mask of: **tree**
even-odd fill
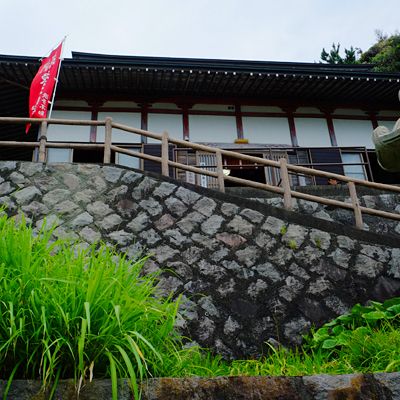
[[[333,42],[332,48],[328,54],[324,47],[321,53],[321,60],[330,64],[353,64],[358,63],[357,55],[361,54],[361,49],[357,48],[350,47],[350,49],[344,49],[345,56],[341,57],[339,53],[340,49],[340,42],[336,46]]]
[[[360,61],[364,63],[371,63],[375,64],[375,72],[400,72],[400,32],[396,31],[393,35],[389,36],[381,31],[376,29],[375,34],[378,41],[372,47],[362,54]]]

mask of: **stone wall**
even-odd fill
[[[25,213],[37,229],[41,228],[45,215],[51,224],[58,217],[54,236],[63,237],[73,231],[73,237],[81,237],[88,245],[99,239],[116,245],[118,249],[133,257],[141,250],[145,254],[153,254],[146,264],[146,272],[167,268],[160,283],[160,291],[182,293],[187,300],[182,307],[186,320],[180,320],[181,329],[187,329],[190,337],[201,345],[209,347],[228,358],[260,355],[265,342],[298,345],[313,324],[318,326],[346,312],[357,302],[365,303],[369,299],[382,301],[400,294],[400,242],[398,238],[368,232],[294,212],[289,212],[254,201],[221,193],[140,171],[103,165],[0,162],[0,203],[6,202],[10,214]]]
[[[158,378],[143,382],[142,386],[142,400],[196,400],[200,399],[215,400],[314,400],[333,399],[384,400],[398,400],[400,396],[400,373],[391,373],[358,374],[344,375],[319,375],[298,377],[272,376],[240,376],[205,378],[196,377],[188,378]],[[50,387],[44,394],[41,381],[13,381],[7,396],[7,400],[18,400],[49,399]],[[84,384],[79,396],[79,400],[112,400],[112,386],[110,380],[102,380]],[[53,400],[76,400],[75,384],[73,380],[58,381]],[[118,399],[125,400],[134,398],[126,379],[122,388],[119,383],[118,392]],[[3,397],[8,381],[0,381],[0,396]]]

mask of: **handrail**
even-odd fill
[[[171,137],[166,130],[162,135],[113,122],[111,117],[107,117],[105,121],[95,121],[52,119],[18,118],[13,117],[0,117],[0,123],[32,124],[41,125],[42,130],[39,142],[0,141],[0,146],[23,147],[30,147],[39,148],[39,162],[45,162],[45,148],[99,149],[104,149],[104,163],[110,163],[112,151],[155,162],[161,163],[162,175],[169,176],[169,166],[203,175],[209,176],[217,179],[220,192],[226,191],[224,181],[228,181],[252,187],[269,191],[283,195],[285,210],[292,210],[292,197],[347,209],[353,210],[357,228],[364,229],[362,218],[362,213],[393,219],[400,220],[400,214],[391,213],[360,206],[356,190],[356,184],[377,189],[400,193],[400,187],[372,182],[309,168],[288,164],[285,158],[275,161],[217,148],[207,146]],[[292,172],[299,173],[347,182],[351,203],[321,197],[295,191],[290,188],[289,174]],[[275,186],[224,175],[223,172],[222,155],[274,168],[279,168],[282,187]],[[45,135],[49,124],[92,126],[105,126],[105,143],[82,143],[48,142]],[[135,152],[112,144],[112,128],[156,139],[161,141],[161,157],[152,156],[147,154]],[[183,164],[168,159],[168,151],[170,143],[188,148],[216,154],[216,172],[194,166]]]

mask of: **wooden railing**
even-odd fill
[[[304,167],[288,164],[285,158],[281,158],[278,162],[235,152],[206,146],[170,137],[166,130],[162,135],[116,123],[108,116],[105,121],[89,121],[54,119],[41,119],[0,117],[0,123],[41,124],[41,137],[39,142],[0,141],[0,146],[17,147],[27,147],[38,148],[38,162],[46,162],[46,148],[91,149],[104,149],[104,163],[110,163],[112,151],[155,162],[161,163],[162,175],[169,176],[169,166],[202,175],[206,175],[217,179],[220,192],[225,192],[225,180],[238,184],[277,193],[283,196],[285,210],[292,210],[292,197],[351,210],[354,212],[356,225],[358,229],[364,229],[362,213],[396,220],[400,220],[399,214],[382,211],[360,206],[356,189],[357,185],[393,192],[400,193],[400,187],[372,182]],[[291,189],[289,173],[311,175],[347,182],[351,203],[321,197],[295,191]],[[261,183],[230,176],[223,173],[223,165],[222,156],[230,157],[268,167],[279,168],[281,180],[281,187]],[[105,126],[105,143],[81,143],[47,142],[46,133],[49,124],[92,126]],[[152,156],[147,154],[135,152],[112,144],[112,128],[161,140],[161,157]],[[168,151],[170,143],[195,150],[199,150],[215,154],[217,163],[215,172],[169,160]]]

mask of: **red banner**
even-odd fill
[[[63,42],[56,49],[52,51],[49,57],[43,59],[41,67],[31,83],[29,103],[29,118],[46,118],[47,114],[47,106],[51,98],[56,79],[60,60]],[[30,127],[30,123],[26,128],[26,132],[27,134]]]

